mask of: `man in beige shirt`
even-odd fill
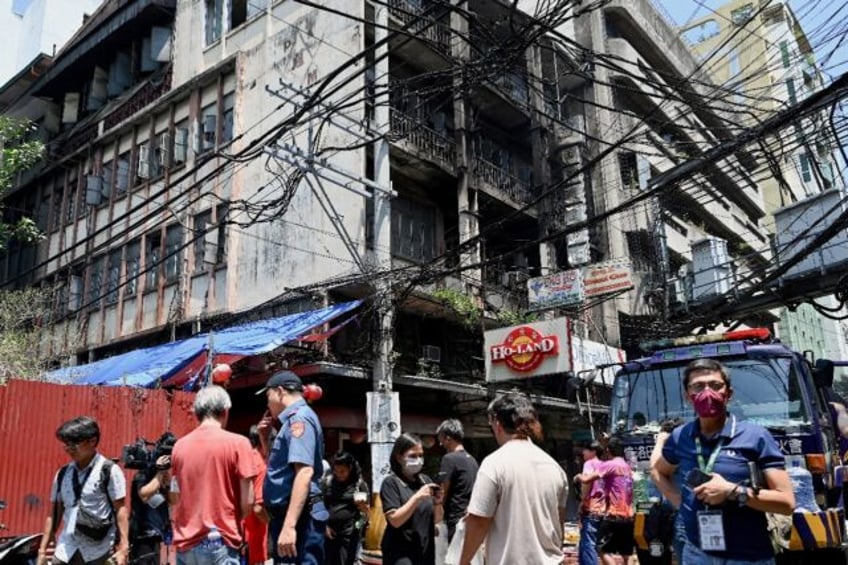
[[[541,427],[534,406],[524,394],[510,393],[493,401],[488,408],[489,422],[500,448],[486,458],[480,466],[469,504],[464,542],[459,565],[468,565],[484,540],[487,565],[560,565],[563,558],[562,545],[564,513],[568,490],[566,475],[557,462],[533,442],[541,439]]]

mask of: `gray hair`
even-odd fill
[[[462,442],[464,435],[464,430],[460,421],[456,419],[449,419],[442,422],[438,427],[436,431],[436,436],[442,435],[458,442]]]
[[[216,385],[212,385],[201,389],[196,396],[193,407],[195,415],[201,421],[211,416],[217,419],[223,417],[224,413],[232,407],[232,401],[227,391],[223,388]]]

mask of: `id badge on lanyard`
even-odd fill
[[[700,547],[704,552],[726,551],[725,535],[723,525],[722,513],[719,511],[697,511],[697,516],[699,531]]]
[[[703,552],[715,552],[726,551],[726,544],[722,512],[717,510],[702,510],[697,512],[700,547]],[[721,440],[710,455],[709,459],[705,463],[702,451],[700,439],[697,435],[695,439],[699,469],[708,474],[712,473],[715,463],[724,444]],[[735,434],[736,420],[733,416],[732,424],[731,437]]]

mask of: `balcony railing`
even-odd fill
[[[410,147],[415,149],[428,159],[446,164],[452,169],[456,162],[456,151],[455,142],[424,125],[420,121],[393,108],[390,113],[391,121],[391,132],[394,139],[405,141]]]
[[[529,105],[529,92],[527,79],[516,72],[509,71],[505,73],[496,75],[493,79],[493,83],[511,99],[520,105],[525,106]]]
[[[423,10],[419,3],[408,0],[389,0],[390,14],[408,28],[408,32],[434,44],[438,50],[446,54],[450,54],[450,46],[451,34],[449,26],[428,17],[422,16]]]
[[[504,169],[481,158],[476,157],[473,162],[473,175],[480,182],[504,194],[517,203],[527,203],[531,201],[533,197],[531,184],[520,179]]]

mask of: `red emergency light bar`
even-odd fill
[[[766,328],[750,328],[752,329],[737,330],[720,334],[702,335],[647,341],[640,344],[640,349],[646,352],[652,352],[664,349],[694,345],[712,343],[734,341],[754,341],[761,342],[770,341],[772,336],[770,330]]]

